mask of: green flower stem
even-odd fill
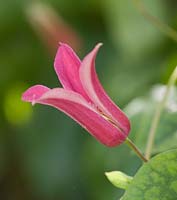
[[[137,155],[143,162],[147,162],[149,160],[145,158],[141,152],[131,140],[127,137],[125,141],[125,142]]]
[[[166,104],[170,91],[171,88],[175,83],[177,79],[177,66],[172,73],[169,79],[166,90],[162,99],[162,100],[158,106],[155,112],[152,122],[151,127],[149,133],[149,135],[146,148],[145,157],[148,159],[150,159],[151,153],[153,147],[155,136],[156,130],[159,123],[162,112]]]
[[[169,37],[176,42],[177,42],[177,31],[161,21],[161,20],[154,16],[149,13],[143,4],[141,0],[133,0],[134,3],[137,8],[145,18],[149,21],[156,27]]]

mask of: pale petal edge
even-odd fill
[[[95,69],[95,59],[98,51],[102,44],[100,43],[95,46],[95,47],[83,60],[81,64],[80,71],[80,79],[83,86],[87,94],[93,102],[102,112],[108,116],[114,121],[115,121],[119,128],[123,130],[123,131],[126,136],[129,134],[130,128],[130,122],[126,115],[123,112],[118,106],[117,107],[113,101],[112,101],[103,88],[97,76]]]

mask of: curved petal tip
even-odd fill
[[[92,53],[95,57],[97,53],[100,48],[103,44],[104,43],[98,43],[90,53],[90,54],[87,55],[92,55]],[[86,55],[86,57],[87,57],[87,56]]]
[[[37,100],[45,93],[50,90],[48,87],[41,85],[37,85],[33,86],[28,89],[23,93],[22,98],[23,101],[30,102],[34,105],[36,101]]]
[[[98,43],[95,47],[95,48],[99,48],[104,44],[100,42],[101,43]]]

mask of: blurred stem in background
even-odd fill
[[[151,153],[153,147],[155,136],[156,130],[160,121],[160,118],[163,110],[165,106],[169,96],[170,92],[170,90],[175,83],[177,79],[177,66],[172,73],[169,79],[164,95],[155,112],[152,122],[150,130],[148,139],[146,148],[145,157],[148,159],[150,159]]]
[[[52,6],[42,2],[32,2],[27,5],[25,10],[27,18],[35,32],[38,34],[39,38],[43,40],[43,42],[53,55],[54,55],[56,50],[58,47],[59,42],[65,42],[70,45],[76,50],[80,50],[82,45],[82,40],[78,33],[74,30],[74,28],[65,21]]]
[[[143,16],[156,27],[169,37],[176,42],[177,42],[177,32],[176,30],[172,28],[168,25],[164,23],[158,18],[150,14],[146,8],[141,0],[132,0],[137,9],[141,12],[142,16]]]

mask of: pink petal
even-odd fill
[[[22,98],[23,101],[32,102],[33,106],[35,104],[36,100],[40,98],[42,95],[50,90],[48,87],[41,85],[36,85],[31,87],[29,89],[23,93]]]
[[[80,67],[80,76],[81,82],[87,94],[94,103],[101,111],[115,121],[115,122],[122,131],[123,129],[124,134],[127,136],[130,130],[130,123],[128,119],[124,113],[118,108],[106,93],[101,84],[97,76],[95,69],[95,60],[97,53],[99,49],[102,44],[100,42],[84,59]]]
[[[68,89],[76,92],[80,94],[88,100],[89,100],[89,98],[85,92],[81,83],[79,75],[80,61],[80,60],[71,47],[70,47],[66,44],[61,43],[61,44],[57,52],[54,63],[54,67],[58,77],[61,83],[65,89]]]
[[[60,88],[56,88],[48,91],[47,92],[42,94],[38,99],[35,99],[36,104],[37,103],[44,104],[52,106],[62,111],[66,114],[72,118],[89,132],[93,136],[99,141],[107,146],[115,146],[122,143],[125,139],[125,135],[108,121],[106,120],[101,116],[95,110],[81,95],[71,91]],[[33,97],[35,95],[39,95],[35,93],[35,86],[31,89],[27,90],[26,94],[31,94],[31,102],[34,100]],[[30,101],[29,95],[28,96],[28,101]],[[34,91],[34,94],[32,94],[32,91]]]

